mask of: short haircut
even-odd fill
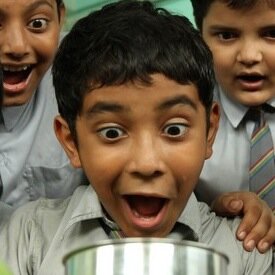
[[[191,1],[193,8],[193,13],[196,24],[199,29],[202,30],[202,26],[203,20],[207,14],[209,9],[210,5],[215,2],[221,2],[226,4],[230,8],[238,10],[238,9],[243,10],[249,9],[251,8],[258,3],[265,1],[269,6],[274,8],[275,6],[275,0],[191,0]]]
[[[107,5],[100,10],[91,13],[77,22],[61,43],[55,58],[52,69],[54,86],[60,114],[67,122],[72,133],[76,139],[75,125],[76,117],[81,113],[84,96],[93,89],[105,86],[121,85],[130,82],[138,82],[147,85],[151,85],[151,75],[159,73],[180,84],[194,84],[198,90],[199,97],[206,109],[207,118],[212,105],[213,89],[215,84],[212,55],[209,49],[201,37],[200,33],[195,29],[186,17],[172,14],[163,9],[154,7],[150,1],[144,1],[126,0]]]

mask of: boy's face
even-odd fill
[[[106,87],[94,90],[85,96],[82,111],[76,122],[78,144],[76,149],[66,123],[60,117],[56,119],[55,124],[56,133],[75,167],[83,167],[88,178],[98,195],[105,209],[116,222],[127,236],[161,237],[167,235],[171,230],[185,206],[190,195],[196,184],[205,159],[211,156],[211,149],[218,121],[218,107],[214,105],[211,115],[211,124],[208,135],[206,129],[206,118],[205,109],[200,100],[195,85],[181,85],[160,75],[153,75],[154,82],[152,86],[144,86],[130,83],[126,85]]]
[[[61,7],[61,18],[58,17],[58,12],[57,5],[55,0],[0,0],[0,61],[3,65],[4,71],[4,106],[21,105],[27,102],[36,90],[43,76],[49,67],[52,61],[58,45],[59,35],[61,29],[64,11]]]
[[[207,14],[203,21],[202,33],[205,40],[212,51],[214,58],[216,76],[219,83],[225,92],[235,101],[247,106],[257,106],[275,97],[275,10],[266,4],[266,1],[259,1],[252,9],[241,10],[231,9],[221,1],[214,1],[211,5]]]

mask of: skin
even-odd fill
[[[274,98],[275,94],[275,56],[274,52],[275,40],[275,9],[267,5],[265,1],[260,1],[252,8],[243,10],[231,9],[221,1],[214,1],[210,6],[208,12],[203,20],[202,31],[203,38],[211,49],[214,59],[215,71],[216,77],[223,90],[229,98],[236,102],[246,106],[258,106]],[[275,230],[275,219],[270,208],[252,192],[234,192],[222,194],[213,204],[215,212],[221,215],[244,215],[242,222],[239,227],[237,233],[237,237],[243,241],[245,250],[252,251],[256,246],[262,254],[269,249],[274,242]]]
[[[77,140],[76,144],[65,121],[59,115],[55,121],[55,128],[57,136],[67,153],[74,167],[82,167],[97,193],[105,209],[112,219],[116,221],[126,236],[162,237],[167,235],[172,229],[176,221],[183,210],[196,184],[205,159],[209,158],[212,153],[212,146],[217,128],[219,114],[217,104],[213,105],[209,132],[206,131],[206,119],[205,108],[199,100],[198,94],[194,85],[182,85],[157,74],[153,76],[154,83],[150,86],[130,83],[124,85],[104,87],[89,92],[84,98],[82,111],[76,122]]]
[[[247,106],[258,106],[275,97],[275,56],[274,52],[275,40],[275,9],[270,7],[265,1],[260,1],[252,8],[243,10],[231,9],[227,5],[220,1],[214,1],[211,5],[207,14],[203,21],[203,27],[202,31],[203,37],[212,51],[214,57],[215,71],[218,82],[229,97],[234,101]]]
[[[0,0],[0,60],[3,65],[4,73],[4,106],[9,106],[22,105],[29,101],[33,94],[36,90],[43,76],[51,64],[58,46],[59,36],[62,26],[65,11],[63,5],[60,10],[60,18],[55,0]]]

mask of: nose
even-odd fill
[[[157,143],[149,136],[144,135],[138,142],[133,142],[131,150],[131,155],[130,159],[128,163],[128,171],[133,175],[144,178],[149,178],[161,176],[165,171],[165,163],[162,156],[163,155],[159,149]]]
[[[5,56],[15,60],[19,60],[21,59],[28,54],[29,49],[28,40],[26,37],[26,31],[23,27],[18,24],[10,26],[10,27],[5,29],[1,34],[2,48],[2,52]]]
[[[239,50],[237,56],[237,61],[242,64],[246,66],[252,66],[256,64],[261,62],[263,57],[262,53],[259,46],[256,42],[250,40],[246,40],[242,42]]]

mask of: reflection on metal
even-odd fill
[[[91,246],[74,251],[67,255],[63,260],[66,271],[66,275],[155,275],[227,275],[228,262],[228,258],[224,255],[216,251],[205,245],[189,241],[179,241],[166,239],[152,238],[125,238],[119,239],[101,241]]]

